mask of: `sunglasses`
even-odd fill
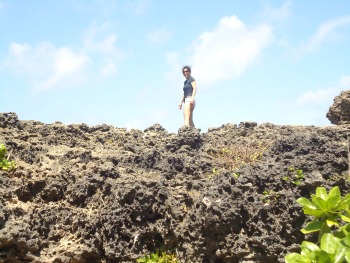
[[[183,73],[188,72],[190,71],[183,71]]]

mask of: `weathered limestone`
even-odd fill
[[[84,124],[64,125],[58,122],[50,124],[32,121],[22,121],[13,113],[2,113],[0,117],[0,143],[5,143],[13,159],[18,163],[18,170],[13,174],[0,173],[0,262],[135,262],[137,258],[161,248],[172,250],[181,261],[188,263],[283,262],[284,255],[288,252],[298,250],[300,244],[306,237],[299,231],[306,220],[296,200],[300,196],[308,197],[320,185],[328,187],[339,185],[342,191],[348,191],[348,126],[315,127],[297,126],[283,126],[248,122],[237,125],[227,124],[204,133],[191,129],[180,129],[178,133],[169,133],[157,123],[144,131],[123,129],[105,125],[91,127]],[[261,160],[230,171],[224,160],[216,159],[214,154],[231,147],[253,150],[261,143],[267,146]],[[295,169],[302,169],[305,177],[297,186],[296,181]]]

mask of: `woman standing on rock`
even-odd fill
[[[182,72],[186,80],[185,80],[183,89],[184,93],[180,102],[179,107],[180,111],[182,108],[182,103],[184,103],[184,107],[183,111],[184,117],[184,126],[190,126],[194,128],[195,126],[193,120],[193,111],[195,107],[195,102],[194,98],[196,94],[196,83],[195,79],[191,76],[191,69],[189,66],[185,66],[182,68]]]

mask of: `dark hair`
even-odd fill
[[[186,68],[189,72],[191,72],[191,68],[189,66],[184,66],[182,69],[183,72]]]

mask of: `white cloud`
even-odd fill
[[[17,74],[25,76],[31,84],[33,84],[35,90],[50,90],[73,86],[82,81],[84,77],[84,71],[90,60],[86,54],[76,52],[67,47],[58,48],[49,43],[40,43],[33,47],[29,45],[25,44],[12,43],[9,47],[9,53],[7,58],[2,65],[2,68],[12,70]]]
[[[339,84],[336,86],[323,89],[319,89],[314,91],[308,91],[304,93],[298,98],[296,102],[297,106],[300,106],[308,104],[330,104],[334,98],[335,96],[339,95],[340,92],[344,90],[350,89],[350,76],[344,76],[339,80]]]
[[[117,73],[117,68],[116,64],[112,61],[111,60],[107,60],[104,64],[100,71],[100,72],[102,76],[106,76],[113,75]]]
[[[323,42],[329,39],[332,35],[338,28],[343,27],[350,25],[350,16],[345,16],[347,17],[343,17],[325,22],[320,25],[315,33],[305,45],[302,49],[306,52],[311,52],[317,49],[322,43]]]
[[[335,89],[333,88],[328,88],[326,89],[321,89],[313,91],[308,91],[302,94],[297,100],[297,104],[298,106],[307,104],[311,103],[316,104],[322,104],[335,96]]]
[[[105,23],[101,25],[94,25],[90,27],[86,30],[83,42],[83,48],[84,52],[89,53],[94,53],[98,55],[102,55],[102,57],[96,59],[95,63],[101,64],[99,70],[102,76],[115,75],[118,71],[118,64],[124,55],[124,54],[121,50],[117,48],[116,43],[117,38],[116,34],[111,32],[112,23]]]
[[[15,43],[10,44],[7,57],[4,61],[0,62],[0,70],[8,70],[25,77],[32,86],[34,91],[41,91],[58,89],[76,86],[84,82],[87,76],[94,74],[99,74],[103,77],[114,75],[118,72],[118,66],[125,53],[116,47],[117,35],[111,32],[112,25],[108,22],[99,26],[93,26],[87,29],[85,33],[82,46],[76,50],[69,47],[57,47],[48,42],[39,43],[32,46],[27,44]],[[93,73],[87,75],[87,70],[93,70]]]
[[[88,28],[85,32],[84,41],[83,39],[84,44],[83,49],[90,52],[90,51],[107,55],[113,55],[117,53],[118,53],[118,51],[115,45],[116,41],[116,34],[108,32],[111,29],[108,29],[112,26],[108,23],[105,23],[99,26],[95,25],[94,25]]]
[[[35,64],[39,61],[36,59],[32,59],[28,60],[28,56],[30,55],[33,57],[37,57],[37,55],[33,54],[31,46],[24,44],[12,43],[9,47],[9,55],[6,61],[2,64],[2,68],[12,68],[17,74],[26,73],[34,74],[34,72],[32,72],[37,70],[37,65]]]
[[[59,88],[59,85],[68,86],[75,85],[81,82],[82,77],[82,71],[87,65],[89,61],[89,57],[84,54],[78,54],[68,48],[60,48],[53,51],[52,58],[53,56],[53,64],[52,73],[50,77],[46,79],[46,80],[40,88],[44,90],[48,90],[52,89]]]
[[[162,28],[155,30],[148,34],[148,41],[152,44],[158,44],[163,43],[167,41],[171,38],[172,34],[171,32],[163,28]]]
[[[284,2],[283,3],[280,7],[278,7],[276,8],[269,5],[267,5],[264,7],[263,16],[267,18],[268,19],[280,20],[284,20],[290,17],[290,10],[292,3],[292,1],[288,0]]]
[[[129,6],[129,10],[135,15],[140,16],[145,14],[150,7],[152,3],[152,1],[150,0],[133,0],[135,1],[130,1],[128,2]]]
[[[273,39],[272,29],[266,25],[260,25],[253,28],[249,28],[235,16],[223,17],[220,21],[215,30],[202,33],[195,42],[193,46],[192,56],[189,61],[193,67],[193,73],[200,81],[204,85],[210,85],[218,81],[236,78],[242,74],[248,67],[256,61],[263,49],[269,45]]]

